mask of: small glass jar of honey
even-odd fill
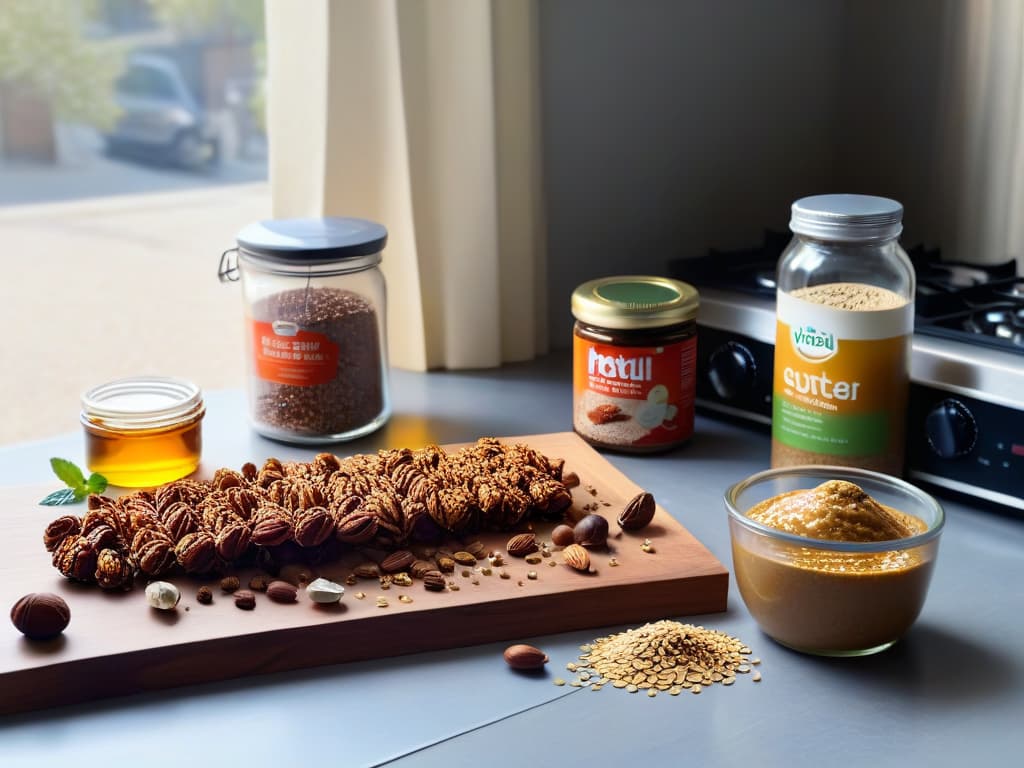
[[[89,470],[104,475],[111,484],[126,487],[152,487],[187,476],[198,467],[202,448],[201,426],[205,408],[200,388],[191,382],[176,378],[148,376],[115,380],[92,388],[82,395],[81,421],[85,432],[86,463]]]

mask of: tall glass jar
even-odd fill
[[[390,417],[385,322],[386,300],[384,279],[378,267],[387,236],[384,226],[352,217],[260,221],[243,228],[237,235],[237,248],[222,256],[221,279],[241,279],[244,298],[250,419],[256,431],[270,438],[297,443],[322,443],[354,439],[378,429]]]
[[[773,390],[772,465],[827,464],[862,467],[895,475],[903,474],[905,446],[905,421],[914,312],[915,276],[913,266],[897,240],[902,230],[902,205],[890,199],[863,195],[833,194],[802,198],[793,204],[790,227],[794,237],[780,258],[777,277],[777,325]]]

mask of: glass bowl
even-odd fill
[[[944,523],[944,511],[933,497],[905,481],[873,471],[834,466],[795,466],[759,472],[730,487],[724,496],[729,520],[735,578],[743,601],[763,631],[779,643],[801,652],[834,656],[860,656],[879,652],[891,646],[912,626],[924,604]],[[809,538],[769,527],[746,516],[756,504],[786,492],[814,488],[829,479],[855,483],[880,504],[917,517],[925,526],[922,533],[903,538],[874,542],[851,542]]]

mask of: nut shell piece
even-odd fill
[[[521,670],[530,670],[542,668],[548,662],[549,658],[541,649],[525,644],[517,644],[506,648],[503,655],[507,664],[514,669]]]
[[[317,578],[306,587],[307,596],[314,602],[320,604],[329,604],[339,602],[343,596],[345,591],[343,586],[327,579],[323,578]]]
[[[147,602],[151,607],[161,610],[173,610],[177,605],[181,596],[180,590],[173,584],[163,581],[157,581],[149,583],[145,590],[145,594]]]
[[[30,593],[19,599],[12,607],[10,614],[12,622],[17,630],[31,640],[46,640],[61,634],[70,621],[70,609],[64,599],[54,593]]]

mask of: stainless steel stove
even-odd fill
[[[1014,261],[992,267],[940,262],[937,253],[919,248],[909,251],[918,280],[907,431],[907,475],[912,479],[990,501],[1005,507],[1024,511],[1024,278],[1017,276]],[[763,246],[749,251],[713,252],[707,257],[671,261],[670,273],[700,289],[697,404],[703,411],[770,426],[775,326],[775,265],[790,235],[768,233]]]

